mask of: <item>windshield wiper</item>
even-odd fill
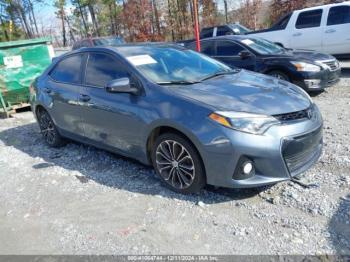
[[[232,69],[234,70],[224,71],[226,70],[221,70],[200,80],[201,81],[189,81],[183,80],[171,81],[157,82],[158,85],[190,85],[202,82],[203,81],[204,81],[217,76],[229,74],[237,73],[241,70],[239,69]]]
[[[239,69],[232,69],[234,70],[226,71],[219,71],[202,79],[200,80],[203,81],[204,81],[218,76],[237,73],[241,70]]]
[[[189,85],[199,83],[199,81],[187,81],[181,80],[179,81],[169,81],[161,82],[157,82],[158,85]]]

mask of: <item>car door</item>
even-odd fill
[[[333,7],[330,7],[327,18],[327,22],[323,32],[323,51],[330,54],[350,54],[350,5],[338,5]]]
[[[78,96],[82,82],[82,63],[84,54],[80,53],[79,54],[71,55],[58,62],[54,68],[50,71],[46,88],[45,86],[44,92],[50,97],[51,101],[50,113],[55,123],[60,129],[73,133],[81,134],[83,130],[82,128],[79,108],[78,103]]]
[[[300,12],[296,18],[295,25],[291,32],[290,43],[290,47],[297,49],[306,49],[311,50],[322,51],[322,35],[323,27],[321,24],[323,13],[323,9],[314,9],[316,10],[304,11]]]
[[[214,54],[215,45],[215,41],[211,40],[201,40],[200,43],[200,52],[209,56],[213,56]],[[196,51],[196,42],[194,42],[186,47],[192,50]]]
[[[255,69],[256,60],[255,55],[252,54],[251,56],[243,58],[241,58],[240,53],[243,51],[248,51],[247,49],[237,43],[233,41],[227,40],[220,40],[216,41],[216,46],[215,53],[212,58],[214,58],[221,61],[231,67],[236,67],[254,71]]]
[[[106,91],[105,87],[109,81],[125,77],[129,77],[134,81],[132,76],[118,58],[111,54],[102,52],[90,52],[86,62],[83,86],[81,87],[79,99],[82,111],[82,120],[84,124],[84,136],[89,139],[100,144],[107,145],[128,154],[138,151],[135,149],[140,139],[140,129],[143,125],[138,116],[139,106],[138,106],[141,96],[132,95],[127,93],[110,93]]]

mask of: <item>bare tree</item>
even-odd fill
[[[66,4],[65,0],[56,0],[55,5],[55,7],[59,10],[56,13],[56,15],[60,18],[61,22],[62,30],[62,36],[63,46],[65,47],[67,44],[66,34],[65,21],[65,11],[64,9]]]
[[[241,23],[249,28],[253,29],[257,29],[259,27],[258,23],[258,19],[259,11],[262,5],[262,0],[243,0],[241,4],[241,6],[239,10],[239,19]]]
[[[75,13],[79,15],[78,16],[82,17],[81,18],[83,26],[84,26],[85,35],[86,37],[89,31],[89,28],[87,24],[85,16],[85,11],[84,13],[83,7],[82,0],[71,0],[71,2],[76,8]]]

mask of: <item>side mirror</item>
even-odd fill
[[[248,58],[252,56],[252,55],[249,51],[243,50],[245,51],[241,51],[239,54],[240,58],[243,60]]]
[[[125,78],[121,78],[113,80],[107,83],[106,87],[105,88],[107,92],[112,93],[121,93],[138,94],[138,89],[134,87],[132,87],[130,83],[130,79],[127,77],[123,77]]]

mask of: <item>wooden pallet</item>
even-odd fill
[[[0,118],[8,118],[17,113],[18,113],[19,110],[30,109],[30,104],[28,103],[22,103],[20,104],[13,105],[9,108],[6,108],[6,110],[1,110],[0,108]]]

